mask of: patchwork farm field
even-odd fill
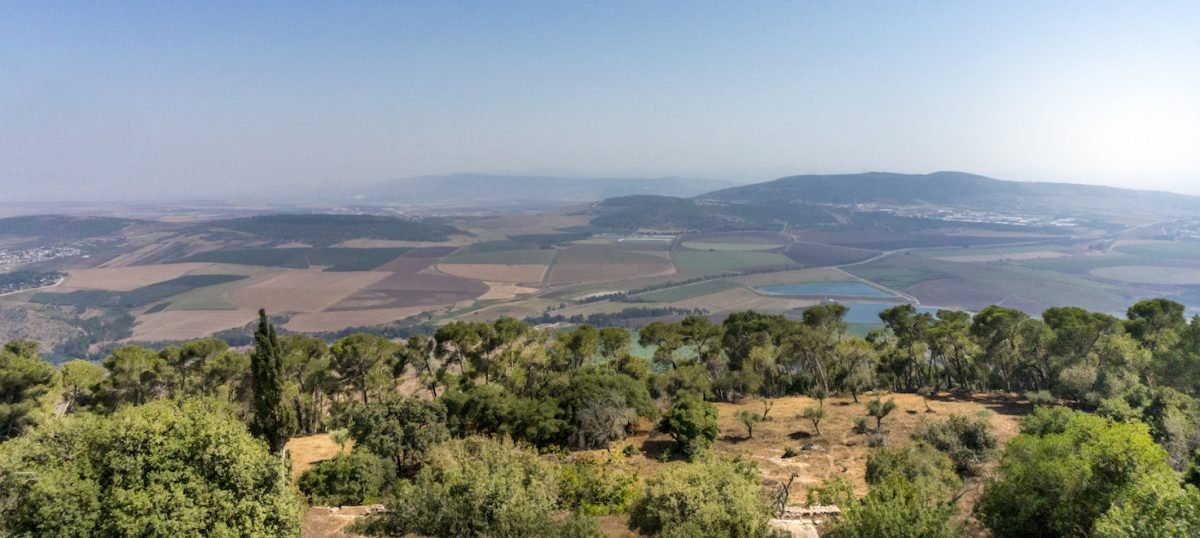
[[[781,254],[773,252],[745,251],[720,251],[716,252],[685,250],[677,250],[672,252],[672,258],[676,266],[681,273],[694,275],[715,274],[742,271],[759,268],[780,267],[795,265],[791,259]]]
[[[638,299],[652,302],[665,303],[673,303],[705,296],[738,288],[738,285],[726,280],[713,280],[699,283],[686,285],[637,295]]]

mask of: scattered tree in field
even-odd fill
[[[736,414],[736,418],[747,428],[747,438],[753,438],[753,431],[754,425],[764,420],[761,414],[748,410],[741,410]]]
[[[881,430],[882,420],[897,408],[894,399],[889,399],[885,402],[877,398],[867,402],[866,407],[869,416],[876,420],[876,431]]]
[[[647,481],[642,497],[638,499],[630,513],[630,528],[642,534],[651,536],[701,538],[733,538],[768,537],[774,535],[767,523],[771,516],[771,509],[764,496],[757,471],[751,465],[740,461],[716,460],[666,468]]]
[[[802,410],[801,418],[808,420],[813,424],[814,431],[816,436],[820,436],[821,434],[819,427],[821,421],[825,415],[825,411],[823,407],[809,407]]]
[[[295,429],[294,417],[283,399],[283,353],[274,328],[268,319],[264,310],[259,310],[259,324],[255,334],[255,348],[251,355],[251,389],[253,401],[253,414],[250,426],[253,433],[267,443],[272,452],[280,452]]]
[[[0,445],[0,528],[0,534],[20,536],[286,536],[300,533],[301,505],[283,463],[265,444],[251,436],[228,407],[213,400],[185,401],[158,400],[146,405],[125,407],[109,417],[86,414],[58,418],[19,438]]]
[[[718,412],[715,406],[698,398],[691,394],[684,394],[674,404],[660,423],[660,430],[670,435],[676,440],[680,452],[689,458],[694,458],[711,447],[719,432],[717,421]]]

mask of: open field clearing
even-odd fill
[[[1093,270],[1102,268],[1139,265],[1181,267],[1197,267],[1197,262],[1183,259],[1142,256],[1137,256],[1116,252],[1104,254],[1091,254],[1058,258],[1019,261],[1019,265],[1027,267],[1083,275],[1087,275]]]
[[[1038,305],[1053,306],[1075,305],[1102,312],[1123,311],[1131,301],[1127,290],[1105,283],[1062,273],[1035,269],[1013,264],[968,264],[942,261],[915,256],[898,255],[865,265],[848,268],[850,273],[887,287],[905,291],[921,283],[949,279],[958,279],[979,287],[1032,301]],[[964,301],[950,301],[949,304],[959,304]],[[1039,315],[1040,311],[1030,313]]]
[[[976,311],[988,306],[1000,303],[1011,296],[1008,293],[968,282],[957,278],[952,278],[925,282],[910,287],[905,291],[914,296],[924,304],[944,305],[950,307]]]
[[[802,266],[818,267],[842,265],[864,261],[878,255],[879,251],[847,247],[810,243],[792,243],[782,253]]]
[[[726,280],[713,280],[650,292],[638,295],[638,299],[661,303],[672,303],[704,296],[737,288],[738,285]]]
[[[518,283],[535,283],[540,282],[544,279],[548,266],[537,264],[438,264],[437,269],[442,272],[452,275],[471,279]]]
[[[379,309],[406,308],[415,306],[446,305],[478,297],[488,291],[488,286],[479,281],[449,275],[393,273],[359,290],[326,309],[332,311],[349,311],[363,309]]]
[[[139,316],[129,341],[163,341],[201,338],[222,330],[241,327],[256,320],[257,313],[253,310],[245,309],[244,310],[164,311]]]
[[[672,258],[680,272],[691,275],[711,274],[733,272],[765,267],[779,267],[793,265],[793,261],[789,258],[778,253],[749,251],[735,252],[717,252],[677,250],[672,252]]]
[[[835,282],[782,283],[758,287],[754,290],[764,294],[771,295],[805,297],[841,297],[864,298],[886,298],[895,297],[891,293],[858,281],[842,281]]]
[[[240,288],[256,284],[274,277],[280,272],[276,270],[266,270],[252,274],[245,279],[192,290],[171,298],[166,310],[235,310],[239,308],[230,298],[230,293]]]
[[[1114,248],[1119,252],[1137,256],[1161,258],[1171,258],[1193,260],[1200,260],[1200,241],[1173,242],[1161,241],[1123,243]]]
[[[1169,285],[1195,285],[1200,284],[1200,267],[1196,268],[1165,267],[1157,266],[1119,266],[1095,269],[1091,271],[1092,275],[1102,278],[1126,282],[1142,284]]]
[[[843,246],[882,251],[915,248],[962,247],[1003,244],[1045,239],[1043,235],[1032,234],[1026,235],[987,235],[983,234],[957,235],[942,233],[913,233],[899,232],[866,231],[862,232],[790,232],[797,241]]]
[[[342,311],[328,311],[298,314],[293,316],[283,327],[289,330],[300,332],[314,332],[335,331],[351,327],[381,325],[422,313],[446,310],[444,305],[419,305],[410,307],[398,308],[384,308]]]
[[[661,260],[657,263],[625,264],[614,263],[610,264],[593,263],[557,264],[551,266],[548,278],[551,285],[558,285],[581,282],[607,282],[635,278],[670,275],[676,273],[675,268],[669,261]]]
[[[238,289],[230,293],[230,299],[237,305],[254,310],[264,308],[271,312],[316,312],[329,307],[354,293],[390,276],[387,272],[327,272],[308,270],[288,271],[258,283]]]
[[[594,245],[575,245],[562,249],[554,261],[555,265],[590,264],[628,264],[633,265],[669,262],[669,258],[664,252],[658,251],[643,252],[618,248],[614,246]]]
[[[332,458],[343,451],[343,447],[336,442],[331,434],[326,433],[292,438],[286,446],[292,466],[292,473],[293,479],[298,479],[301,474],[315,464]],[[353,440],[348,440],[345,448],[347,452],[353,448]]]
[[[1032,260],[1064,257],[1069,255],[1063,252],[1048,250],[1038,250],[1025,252],[1003,253],[972,254],[952,256],[940,256],[936,258],[945,261],[970,263],[1015,261]]]
[[[508,264],[521,265],[528,264],[547,265],[553,261],[558,251],[554,249],[520,248],[519,249],[479,251],[463,250],[455,253],[445,258],[443,262],[454,264]]]
[[[210,265],[206,263],[180,263],[122,267],[111,267],[71,270],[67,278],[60,287],[67,289],[91,289],[113,291],[127,291],[176,278]]]
[[[360,239],[354,239],[341,242],[330,246],[341,248],[379,248],[432,247],[460,247],[471,243],[477,239],[468,236],[456,235],[446,241],[436,242],[431,242],[396,240]]]
[[[509,302],[486,306],[463,315],[459,316],[459,319],[475,321],[495,319],[501,317],[510,317],[516,319],[521,319],[526,317],[543,313],[546,309],[558,306],[560,302],[537,298],[532,298],[513,302]]]
[[[529,295],[538,292],[539,289],[520,286],[509,282],[502,282],[484,281],[483,283],[489,287],[488,291],[476,299],[483,301],[492,300],[510,300],[522,295]]]
[[[196,289],[245,279],[245,275],[211,274],[203,275],[186,275],[126,291],[84,290],[76,290],[63,293],[52,288],[48,291],[35,293],[30,299],[31,302],[56,305],[83,307],[114,307],[134,309],[177,295]]]
[[[703,239],[690,240],[680,243],[684,247],[692,250],[733,251],[756,251],[777,249],[783,247],[782,243],[759,238],[737,238],[712,237]]]
[[[303,269],[314,267],[323,267],[330,271],[367,271],[385,264],[397,258],[409,250],[408,248],[301,248],[257,248],[230,250],[219,250],[200,253],[189,256],[181,261],[190,261],[224,263]]]
[[[756,287],[766,285],[789,283],[822,282],[831,281],[859,281],[859,279],[840,269],[827,267],[821,268],[801,269],[754,274],[730,278],[729,280],[749,287]]]
[[[699,297],[685,300],[670,304],[673,306],[683,308],[702,308],[714,313],[723,312],[749,310],[756,310],[766,312],[779,312],[811,306],[818,303],[819,300],[765,296],[744,288],[738,288]]]

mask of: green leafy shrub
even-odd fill
[[[684,393],[675,403],[662,420],[659,427],[661,431],[670,435],[676,440],[680,452],[689,458],[694,458],[711,447],[719,432],[717,422],[718,412],[715,406],[689,393]]]
[[[361,505],[379,502],[387,484],[394,479],[396,471],[391,461],[364,450],[356,450],[348,454],[340,454],[331,459],[318,463],[303,473],[298,482],[298,488],[308,497],[310,504],[328,506]]]
[[[955,471],[960,475],[974,475],[981,465],[995,457],[998,451],[998,441],[991,431],[991,426],[987,417],[982,415],[973,418],[960,415],[951,415],[947,420],[939,422],[925,422],[919,425],[911,436],[913,440],[927,444],[949,456],[953,462]]]
[[[613,466],[611,462],[603,464],[587,460],[562,465],[559,470],[559,504],[561,508],[594,516],[626,512],[636,496],[638,491],[636,476]]]
[[[768,524],[770,510],[764,498],[757,471],[751,464],[732,460],[715,460],[710,462],[683,464],[669,467],[647,481],[643,494],[635,503],[630,513],[630,528],[648,536],[700,538],[743,538],[772,536]]]

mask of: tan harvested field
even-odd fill
[[[479,280],[520,283],[539,283],[544,279],[548,266],[541,264],[448,264],[444,263],[436,266],[438,270],[445,273],[461,277]]]
[[[222,330],[241,327],[256,320],[256,312],[251,309],[235,310],[171,310],[139,316],[129,341],[148,341],[181,340],[201,338]]]
[[[488,291],[488,286],[479,281],[449,275],[393,273],[329,307],[328,311],[350,311],[364,309],[406,308],[415,306],[448,305],[479,297]]]
[[[350,327],[368,326],[385,324],[427,311],[431,312],[444,310],[446,305],[418,305],[409,307],[395,308],[385,308],[339,311],[327,311],[296,314],[283,326],[289,330],[301,332],[312,332],[335,331]]]
[[[126,291],[176,278],[211,265],[206,263],[180,263],[122,267],[108,267],[71,270],[67,279],[60,287],[74,289],[92,289],[114,291]]]
[[[264,308],[273,312],[316,312],[326,309],[353,294],[392,275],[381,272],[327,272],[311,270],[291,270],[261,282],[235,290],[228,295],[234,303],[245,308],[254,309]]]
[[[790,298],[779,296],[766,296],[758,294],[748,289],[738,288],[677,302],[671,305],[682,308],[703,308],[713,312],[751,310],[749,309],[771,312],[776,312],[812,306],[819,302],[815,300]]]
[[[527,299],[520,301],[487,306],[478,310],[459,316],[460,319],[475,321],[484,320],[493,320],[500,317],[508,317],[519,319],[534,315],[541,314],[548,307],[553,308],[561,302],[544,299]]]
[[[513,299],[519,296],[537,293],[539,289],[521,286],[508,282],[498,282],[484,281],[483,283],[488,286],[489,290],[477,299],[482,300],[506,300]]]
[[[978,263],[1005,261],[1020,261],[1055,258],[1068,256],[1068,254],[1063,252],[1046,250],[1046,251],[1019,252],[1003,254],[986,254],[938,257],[939,260],[955,262]]]
[[[586,282],[598,282],[671,275],[676,273],[674,265],[664,261],[664,263],[614,264],[556,264],[551,267],[548,279],[552,285]]]

